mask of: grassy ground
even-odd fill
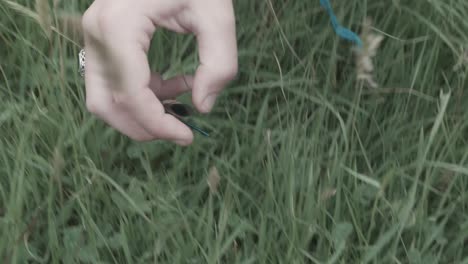
[[[374,78],[381,86],[370,89],[357,80],[355,60],[350,43],[337,39],[318,1],[246,1],[236,1],[240,62],[240,76],[224,93],[212,114],[200,118],[199,122],[211,132],[211,138],[197,137],[193,146],[182,148],[163,142],[142,144],[131,142],[88,114],[84,108],[84,86],[76,72],[79,47],[55,32],[50,33],[50,40],[35,20],[16,11],[2,0],[0,6],[0,263],[128,263],[468,263],[468,113],[465,109],[467,97],[468,2],[464,0],[362,1],[333,1],[337,15],[344,25],[359,32],[365,16],[372,17],[376,33],[386,36],[374,59]],[[166,76],[192,71],[197,63],[193,37],[157,32],[151,51],[151,65],[156,71],[171,65]],[[89,2],[68,0],[57,5],[60,10],[83,12]],[[18,2],[34,10],[34,0]]]

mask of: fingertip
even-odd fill
[[[213,108],[216,103],[219,93],[218,92],[214,92],[207,95],[203,94],[205,93],[199,92],[198,91],[193,93],[193,97],[192,98],[193,104],[197,110],[199,112],[203,114],[207,114],[211,112]]]
[[[171,126],[172,128],[172,139],[171,141],[180,146],[188,146],[192,144],[194,140],[194,134],[190,128],[182,122],[173,116],[168,114],[165,114],[165,122],[167,126]]]
[[[201,110],[203,113],[207,113],[211,112],[215,104],[218,97],[218,93],[214,93],[210,94],[206,97],[205,98],[201,104]]]
[[[187,127],[186,127],[183,132],[180,133],[184,135],[181,138],[176,140],[176,144],[180,145],[181,146],[188,146],[192,144],[194,140],[194,135],[191,130]]]
[[[195,77],[194,83],[194,87],[192,93],[192,100],[194,105],[200,113],[207,113],[211,112],[216,100],[217,96],[224,86],[226,81],[219,75],[214,71],[208,69],[208,67],[201,65],[197,70]]]
[[[189,140],[178,140],[174,141],[175,144],[181,146],[181,147],[185,147],[189,146],[193,143],[193,139]]]
[[[166,124],[166,128],[162,130],[166,130],[167,136],[162,136],[163,140],[164,138],[173,142],[181,146],[187,146],[192,144],[194,139],[194,135],[191,129],[179,120],[176,118],[170,115],[166,114],[166,117],[164,123]],[[160,130],[158,134],[161,135],[161,130]],[[166,129],[170,128],[168,127],[171,127],[170,131]]]
[[[192,143],[193,139],[193,133],[189,127],[172,115],[165,113],[163,105],[160,102],[154,95],[150,89],[143,89],[136,93],[132,97],[128,97],[124,102],[127,110],[145,131],[155,139],[166,140],[171,142],[175,142],[180,145],[188,145]]]

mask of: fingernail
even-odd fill
[[[214,93],[210,94],[203,100],[202,107],[205,112],[210,112],[214,105],[216,101],[218,94]]]

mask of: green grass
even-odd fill
[[[135,143],[117,133],[89,114],[84,107],[84,84],[77,73],[77,54],[80,48],[56,33],[48,40],[36,21],[15,11],[1,0],[0,7],[0,263],[429,263],[468,263],[468,158],[467,65],[453,70],[468,43],[468,4],[467,0],[359,1],[331,1],[342,24],[358,31],[364,18],[370,15],[376,29],[387,35],[375,59],[375,77],[382,87],[377,89],[366,88],[356,81],[355,64],[350,44],[337,38],[319,1],[235,1],[239,47],[240,77],[225,90],[212,113],[198,121],[211,132],[209,138],[197,136],[192,147],[182,148],[165,142]],[[197,56],[193,38],[162,31],[156,34],[150,54],[151,65],[155,71],[171,66],[166,76],[193,71]],[[218,193],[211,193],[207,182],[208,172],[215,165],[221,177]],[[89,2],[67,0],[60,4],[59,9],[82,12]],[[33,1],[21,0],[22,4],[34,10]]]

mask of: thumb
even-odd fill
[[[233,80],[237,72],[236,66],[231,66],[231,68],[226,67],[224,68],[216,68],[209,65],[200,65],[195,75],[193,93],[193,102],[200,112],[206,113],[211,111],[219,95],[223,88],[227,85],[229,81]]]
[[[193,102],[195,106],[200,112],[205,113],[210,112],[219,94],[229,82],[233,80],[237,74],[238,68],[238,61],[236,35],[234,14],[233,13],[228,16],[217,16],[215,21],[208,19],[200,19],[196,31],[197,40],[199,48],[200,64],[195,74],[193,92]]]

